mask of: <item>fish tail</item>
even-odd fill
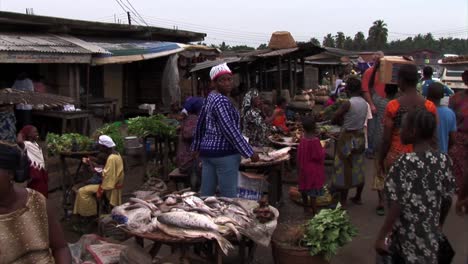
[[[226,223],[225,225],[231,230],[233,231],[236,236],[236,237],[240,242],[241,238],[241,235],[237,228],[231,223]]]
[[[233,249],[234,247],[229,241],[220,235],[216,234],[215,237],[220,248],[226,256],[228,254],[229,250]]]

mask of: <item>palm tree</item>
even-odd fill
[[[313,37],[310,39],[310,42],[316,46],[320,47],[321,46],[320,42],[317,38]]]
[[[357,32],[354,38],[353,43],[353,48],[356,50],[361,51],[359,50],[364,50],[366,46],[366,40],[363,32],[359,31],[360,32]]]
[[[331,35],[330,33],[326,35],[323,40],[323,46],[326,47],[335,47],[335,41],[332,35],[332,33]]]
[[[380,49],[384,48],[387,42],[388,33],[387,24],[382,20],[375,20],[372,27],[370,27],[369,32],[368,41],[370,45],[371,48]]]
[[[338,48],[343,49],[344,47],[345,40],[346,38],[343,32],[337,32],[337,35],[335,37],[335,42],[336,48]]]

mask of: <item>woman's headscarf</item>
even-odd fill
[[[183,107],[186,111],[188,113],[192,114],[196,114],[200,112],[203,106],[204,102],[204,98],[200,97],[190,97],[188,98],[187,98],[183,105]]]
[[[21,133],[24,139],[30,138],[29,137],[33,131],[33,130],[38,129],[34,126],[30,125],[28,125],[24,126],[20,131],[20,135]]]
[[[259,96],[259,93],[257,89],[255,88],[251,88],[245,95],[243,99],[241,111],[242,118],[244,116],[247,111],[251,108],[253,99],[258,96]]]

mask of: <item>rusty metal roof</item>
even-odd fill
[[[0,51],[27,52],[53,53],[76,54],[83,54],[106,53],[105,50],[95,45],[90,44],[71,36],[65,35],[64,36],[49,34],[38,34],[16,33],[6,33],[0,32]]]

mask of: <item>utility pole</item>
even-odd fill
[[[131,24],[131,15],[129,11],[127,11],[128,23],[130,26]]]

